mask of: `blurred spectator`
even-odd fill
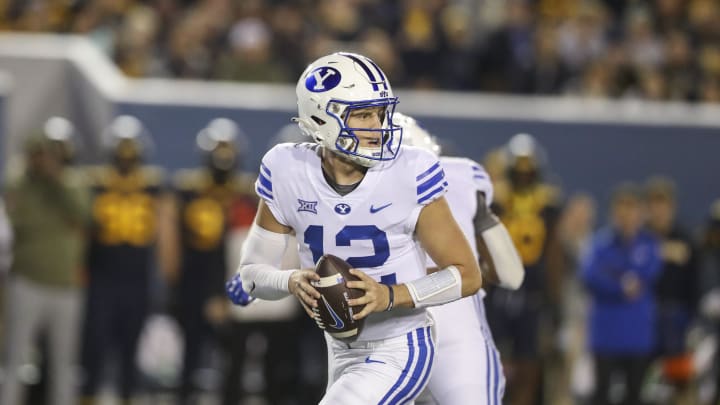
[[[12,259],[12,241],[13,237],[11,224],[7,214],[3,198],[0,195],[0,313],[5,313],[6,295],[8,275]],[[0,318],[0,334],[6,337],[4,318]]]
[[[704,294],[701,306],[702,314],[710,321],[715,335],[720,334],[720,197],[712,203],[710,210],[710,214],[705,227],[703,231],[701,243],[701,263],[702,289]],[[710,404],[717,404],[720,400],[720,373],[718,373],[717,366],[720,362],[720,350],[715,350],[714,354],[715,360],[715,388],[713,398]]]
[[[265,22],[256,18],[247,18],[237,22],[232,28],[229,34],[230,51],[220,57],[215,76],[220,79],[229,80],[275,82],[287,82],[290,78],[289,73],[282,64],[272,59],[272,34]]]
[[[675,100],[683,100],[688,101],[696,98],[699,70],[692,54],[692,49],[689,36],[684,32],[680,30],[670,31],[666,39],[666,57],[667,63],[663,70],[667,83],[667,90],[669,98]],[[675,0],[665,0],[664,2],[677,1]]]
[[[63,150],[44,130],[29,139],[25,151],[27,160],[25,171],[7,190],[7,211],[15,238],[12,251],[13,257],[8,285],[3,354],[6,372],[0,402],[4,405],[22,404],[22,366],[29,362],[31,349],[40,330],[48,333],[50,364],[49,376],[51,388],[47,403],[69,405],[76,404],[76,354],[82,304],[80,275],[84,265],[84,253],[89,211],[87,194],[83,186],[65,175]]]
[[[211,42],[208,27],[211,22],[200,12],[196,9],[192,9],[174,24],[170,33],[167,46],[167,60],[168,70],[175,76],[181,78],[209,78],[212,73],[215,54],[215,50],[207,45]]]
[[[717,23],[720,18],[720,6],[715,0],[688,0],[688,14],[689,30],[698,42],[707,43],[717,43],[717,40],[720,39],[720,28]]]
[[[624,386],[624,397],[620,404],[631,405],[642,405],[641,392],[642,384],[655,347],[656,335],[656,310],[655,283],[661,271],[660,243],[650,234],[642,229],[644,224],[641,190],[636,186],[624,183],[614,191],[611,203],[611,221],[610,226],[596,233],[583,264],[582,277],[591,297],[590,324],[590,348],[594,356],[596,384],[592,404],[597,405],[607,405],[615,403],[612,384],[620,373]]]
[[[159,169],[143,165],[149,146],[149,134],[137,118],[125,115],[116,117],[103,133],[104,139],[109,145],[110,163],[95,169],[91,172],[92,196],[92,229],[88,259],[88,285],[84,331],[83,362],[85,374],[83,390],[84,400],[87,404],[97,403],[97,396],[111,359],[117,359],[117,390],[123,401],[129,401],[136,393],[138,386],[138,374],[135,362],[139,337],[150,306],[150,289],[155,264],[153,255],[161,217],[159,199],[163,178]]]
[[[4,200],[0,196],[0,290],[4,286],[4,282],[12,261],[12,252],[11,254],[13,236],[12,229],[9,218],[8,218]]]
[[[487,38],[477,65],[478,85],[481,90],[501,92],[521,92],[534,63],[534,51],[533,42],[534,32],[533,9],[530,1],[522,0],[510,0],[506,2],[507,23],[500,27]]]
[[[655,5],[654,19],[656,28],[661,35],[665,35],[675,30],[682,29],[686,18],[686,6],[687,0],[658,0]]]
[[[668,95],[667,84],[664,77],[661,72],[656,69],[650,68],[640,70],[639,77],[638,96],[640,98],[652,101],[661,101],[666,99]]]
[[[652,24],[651,16],[649,10],[640,6],[636,6],[628,15],[625,28],[626,44],[631,63],[637,68],[643,69],[648,68],[656,68],[664,61],[664,52],[663,45],[655,33]]]
[[[387,77],[393,77],[394,81],[401,81],[405,80],[405,74],[402,62],[395,54],[395,50],[390,36],[384,31],[378,28],[370,28],[365,31],[360,39],[360,53],[366,55],[378,64],[378,66],[382,66]]]
[[[720,45],[709,45],[709,44],[700,48],[699,57],[699,63],[702,70],[705,74],[711,75],[716,77],[720,76]]]
[[[665,178],[658,177],[648,180],[645,186],[645,197],[648,208],[648,227],[660,242],[660,250],[663,267],[656,285],[656,293],[658,308],[658,352],[663,362],[664,377],[679,390],[676,396],[680,396],[689,383],[692,376],[691,356],[686,342],[691,323],[696,319],[699,295],[699,273],[696,250],[692,238],[675,218],[676,208],[676,195],[674,183]]]
[[[610,97],[618,91],[614,86],[616,75],[616,70],[606,61],[596,61],[589,66],[583,73],[576,90],[578,95],[590,98],[606,98]]]
[[[35,0],[0,3],[0,28],[39,32],[73,32],[87,36],[116,61],[123,71],[132,76],[171,76],[186,78],[284,82],[290,84],[310,60],[334,51],[358,51],[373,56],[393,72],[399,87],[434,88],[540,94],[573,94],[615,98],[627,95],[640,98],[717,102],[717,44],[720,39],[720,5],[714,0],[582,0],[486,0],[479,2],[469,0],[437,1],[406,0],[391,2],[378,0],[304,1],[283,2],[262,0],[229,1],[137,0],[98,0],[76,1]]]
[[[507,164],[506,171],[507,183],[496,183],[493,209],[507,228],[525,267],[526,273],[524,282],[519,290],[491,289],[488,298],[488,319],[503,359],[506,372],[509,404],[533,404],[541,398],[542,374],[543,364],[549,353],[547,345],[541,345],[547,334],[554,341],[560,319],[561,296],[565,274],[561,248],[557,232],[557,223],[561,209],[559,190],[554,186],[546,182],[547,170],[545,153],[534,138],[526,134],[519,134],[512,137],[505,149]]]
[[[307,38],[305,32],[307,22],[304,18],[301,8],[296,4],[286,4],[284,1],[276,6],[271,15],[269,23],[274,35],[272,43],[272,55],[282,55],[282,60],[288,71],[289,76],[283,80],[289,82],[293,81],[289,77],[298,77],[306,67],[304,51],[304,42]]]
[[[467,62],[477,59],[478,51],[473,32],[468,8],[460,6],[451,6],[444,9],[441,13],[439,20],[440,35],[442,42],[441,52],[446,56],[442,58],[437,85],[444,88],[463,91],[471,90],[475,79],[472,64]]]
[[[179,394],[179,404],[196,403],[193,394],[203,388],[197,372],[207,363],[205,354],[217,348],[218,329],[225,320],[226,304],[224,289],[227,267],[226,238],[234,208],[239,204],[246,204],[254,214],[255,198],[246,199],[247,194],[252,195],[254,179],[236,174],[236,170],[242,159],[247,143],[245,136],[233,121],[225,118],[216,118],[200,131],[196,140],[203,159],[203,167],[178,172],[174,179],[175,197],[178,207],[175,221],[179,234],[179,272],[175,277],[177,315],[184,338],[184,352]]]
[[[321,0],[314,3],[318,21],[321,30],[339,41],[351,41],[357,39],[363,27],[362,25],[363,21],[357,2],[352,0]]]
[[[557,31],[554,23],[542,23],[537,28],[537,35],[535,39],[535,63],[530,72],[526,90],[529,92],[539,94],[554,94],[562,92],[566,82],[571,75],[569,68],[560,57],[559,50],[557,44]]]
[[[587,68],[592,62],[601,59],[606,50],[606,38],[608,30],[604,10],[596,1],[583,2],[570,17],[562,23],[558,29],[557,46],[562,61],[574,72],[580,72]]]
[[[114,2],[106,0],[94,0],[96,1],[85,2],[78,12],[72,23],[72,31],[75,33],[85,35],[90,39],[104,52],[111,58],[115,55],[118,33],[117,31],[120,29],[126,8],[131,3],[124,1],[120,1]]]
[[[589,250],[596,219],[596,202],[589,194],[579,193],[569,198],[565,209],[562,214],[559,224],[559,235],[568,267],[570,269],[563,293],[564,309],[563,322],[559,344],[564,353],[566,367],[560,381],[554,382],[557,392],[555,398],[560,398],[564,395],[570,394],[577,399],[577,403],[586,403],[590,396],[589,378],[592,374],[591,359],[587,346],[587,318],[588,308],[587,295],[582,287],[580,277],[582,259]]]
[[[138,6],[127,12],[119,30],[117,46],[115,53],[115,59],[120,69],[127,75],[132,77],[157,76],[165,74],[162,62],[156,48],[156,40],[159,30],[159,23],[158,16],[154,9],[146,6]]]
[[[579,269],[582,258],[588,251],[594,229],[596,213],[596,203],[590,194],[580,193],[574,195],[569,199],[560,221],[559,226],[559,232],[563,247],[568,258],[567,263],[574,268]]]
[[[438,85],[436,81],[440,78],[437,61],[438,61],[440,43],[438,22],[436,18],[439,8],[438,3],[418,0],[405,0],[401,2],[402,11],[396,41],[396,46],[407,74],[411,86],[421,88],[432,88]]]
[[[720,103],[720,76],[705,76],[699,85],[700,89],[700,101],[711,103]]]

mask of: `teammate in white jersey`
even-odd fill
[[[434,359],[433,321],[424,308],[450,302],[476,293],[481,286],[481,274],[471,247],[453,218],[444,196],[447,184],[437,155],[416,147],[400,148],[402,129],[393,123],[392,118],[397,101],[384,74],[374,62],[364,56],[348,53],[336,53],[318,59],[305,70],[297,84],[299,116],[295,119],[303,132],[315,140],[316,144],[281,144],[270,150],[263,158],[256,187],[261,200],[255,222],[244,245],[239,271],[243,287],[249,295],[262,299],[277,299],[293,293],[307,308],[317,306],[320,295],[309,283],[320,278],[312,269],[323,253],[333,254],[349,262],[360,280],[347,282],[348,287],[365,290],[364,296],[350,301],[350,305],[366,305],[356,318],[366,318],[364,327],[355,342],[346,343],[326,335],[329,354],[329,385],[321,403],[334,405],[411,404],[427,383]],[[290,232],[298,238],[301,270],[280,271],[278,267]],[[423,248],[437,264],[439,269],[428,275]]]
[[[473,404],[486,405],[501,405],[504,392],[505,381],[498,351],[495,346],[486,318],[483,300],[485,293],[482,289],[473,295],[441,306],[436,306],[429,309],[436,322],[438,336],[437,359],[427,388],[416,404],[459,405]],[[506,288],[517,289],[523,281],[524,270],[514,246],[505,228],[489,210],[493,194],[493,188],[489,176],[479,164],[467,158],[443,157],[439,159],[443,167],[449,184],[446,199],[455,218],[472,247],[476,258],[480,249],[481,267],[486,280],[492,280]],[[394,122],[404,128],[404,145],[419,146],[439,155],[441,149],[434,138],[411,117],[396,112]],[[435,263],[429,258],[427,267],[436,267]]]

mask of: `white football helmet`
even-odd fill
[[[109,153],[117,166],[122,166],[124,170],[130,167],[139,164],[153,149],[154,145],[151,138],[151,134],[141,121],[137,117],[130,115],[121,115],[114,118],[110,124],[103,130],[102,137],[106,149]]]
[[[362,55],[341,52],[321,57],[309,65],[299,79],[296,89],[298,101],[298,117],[294,118],[303,132],[325,147],[363,166],[372,167],[380,161],[393,160],[397,154],[402,138],[402,128],[393,123],[393,113],[398,102],[384,73],[372,60]],[[380,128],[354,128],[346,126],[350,111],[369,107],[384,107],[384,117]],[[376,147],[361,147],[356,131],[381,133],[381,143]]]
[[[441,151],[441,148],[437,141],[436,137],[433,136],[426,130],[413,118],[404,114],[398,112],[394,114],[394,123],[398,125],[404,129],[403,134],[404,144],[423,148],[431,152],[436,155],[440,155]]]

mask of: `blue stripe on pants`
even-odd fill
[[[387,405],[398,405],[404,403],[411,393],[424,377],[424,372],[427,372],[426,367],[428,364],[428,346],[431,340],[425,338],[425,334],[423,329],[417,329],[416,332],[419,349],[418,361],[415,365],[411,376],[405,384],[401,391],[394,395],[394,396]]]
[[[388,399],[395,391],[401,384],[404,380],[413,362],[414,358],[414,347],[412,339],[412,332],[410,332],[405,336],[407,336],[409,353],[408,360],[405,365],[403,371],[400,376],[396,382],[387,393],[381,400],[378,405],[384,404]]]
[[[417,396],[422,388],[425,387],[427,381],[430,375],[432,368],[433,364],[435,347],[434,348],[434,343],[431,338],[431,328],[427,327],[425,331],[426,333],[426,341],[429,347],[430,351],[429,363],[420,383],[412,392],[410,398],[413,398]]]

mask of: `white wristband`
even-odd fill
[[[448,267],[413,281],[405,283],[408,289],[416,308],[420,308],[445,304],[456,300],[462,298],[462,278],[458,269],[454,266],[448,266]]]

